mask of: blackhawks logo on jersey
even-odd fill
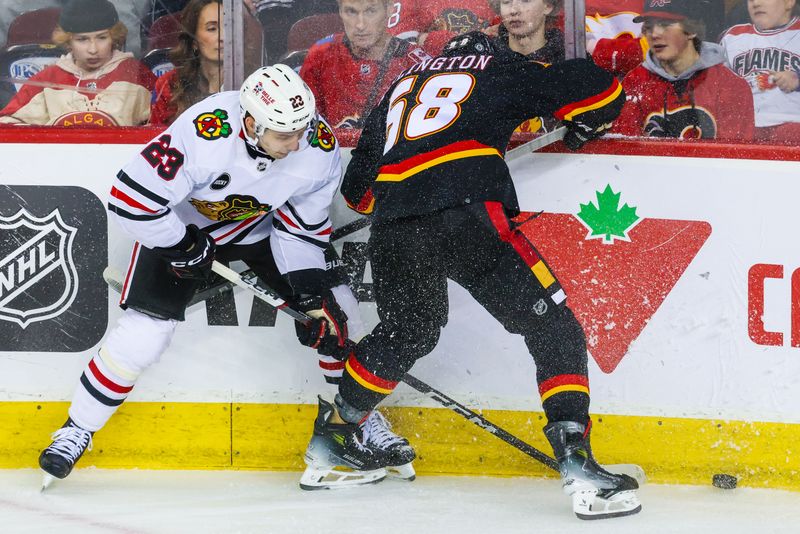
[[[232,130],[230,123],[224,121],[228,118],[227,112],[221,109],[217,109],[212,113],[208,112],[200,114],[194,121],[197,136],[206,140],[215,140],[221,137],[226,138],[231,134]]]
[[[320,120],[310,136],[309,143],[311,146],[319,148],[326,152],[330,152],[336,146],[336,140],[335,136],[329,127],[324,122]]]
[[[273,208],[268,204],[262,204],[255,197],[248,195],[228,195],[225,200],[217,201],[210,201],[192,198],[190,202],[198,212],[210,220],[219,221],[233,221],[242,220],[269,213]]]

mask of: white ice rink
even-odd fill
[[[411,483],[389,480],[373,486],[345,490],[305,492],[298,488],[299,473],[272,473],[260,472],[99,470],[90,468],[76,471],[66,481],[57,482],[44,493],[39,493],[40,473],[35,470],[0,470],[0,533],[118,534],[185,533],[367,533],[374,534],[407,533],[489,534],[500,533],[611,533],[615,534],[706,533],[742,534],[800,533],[800,493],[744,488],[723,491],[714,487],[647,485],[640,492],[644,512],[632,517],[588,522],[576,519],[557,481],[529,478],[422,477]]]

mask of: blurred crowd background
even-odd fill
[[[167,126],[180,113],[214,92],[239,89],[224,61],[236,62],[245,75],[261,65],[282,62],[296,69],[316,94],[320,113],[338,129],[359,129],[390,83],[413,63],[432,60],[452,37],[465,32],[482,30],[521,61],[537,61],[548,64],[583,53],[620,78],[629,98],[613,132],[628,136],[714,139],[792,144],[800,142],[800,30],[796,0],[439,0],[3,0],[0,11],[0,126],[14,127],[36,125],[74,127]],[[519,126],[521,132],[545,132],[557,126],[550,118],[532,117]]]

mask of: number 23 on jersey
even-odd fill
[[[451,126],[461,115],[461,104],[469,98],[475,86],[475,79],[470,73],[441,73],[433,76],[424,81],[416,93],[416,101],[408,110],[410,93],[414,90],[419,76],[413,75],[400,79],[391,95],[386,124],[386,142],[384,148],[384,155],[399,141],[401,130],[406,139],[415,140],[444,130]]]

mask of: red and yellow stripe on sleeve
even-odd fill
[[[345,366],[347,373],[357,382],[363,387],[371,391],[385,395],[389,395],[397,387],[398,382],[383,379],[375,375],[362,366],[352,353],[347,360]]]
[[[496,156],[502,158],[502,154],[495,148],[472,140],[453,143],[432,151],[416,155],[399,163],[382,166],[375,181],[394,182],[399,182],[430,168],[444,163],[470,157],[487,156]]]
[[[371,189],[369,189],[360,200],[357,204],[352,203],[349,199],[345,198],[345,202],[349,208],[359,213],[364,214],[371,214],[374,209],[375,200]]]
[[[619,97],[622,91],[622,86],[615,77],[610,87],[601,93],[577,102],[571,103],[561,108],[554,113],[555,117],[561,120],[573,120],[574,117],[583,113],[598,109],[612,102]]]
[[[588,377],[583,375],[567,374],[558,375],[546,380],[539,385],[539,392],[542,402],[559,393],[568,392],[576,392],[589,394]]]

